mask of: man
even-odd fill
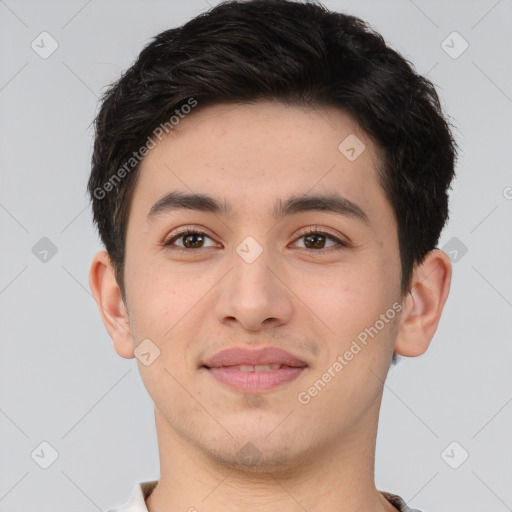
[[[384,380],[395,355],[414,357],[425,353],[435,332],[450,288],[451,268],[448,256],[435,247],[448,216],[447,192],[454,173],[455,145],[434,88],[362,21],[315,4],[281,0],[225,1],[179,28],[160,33],[141,53],[131,68],[106,92],[96,120],[96,135],[89,188],[95,220],[106,249],[93,258],[89,281],[105,325],[120,357],[137,359],[143,382],[154,403],[160,459],[160,479],[137,484],[130,502],[116,511],[373,511],[411,511],[401,497],[375,488],[374,461],[378,419]]]

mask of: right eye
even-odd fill
[[[206,238],[213,240],[203,232],[195,229],[188,228],[176,234],[173,234],[170,238],[163,242],[163,246],[182,252],[187,252],[206,248],[202,246],[198,246],[198,244],[203,244]],[[173,244],[174,242],[181,239],[183,246]]]

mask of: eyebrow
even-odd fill
[[[336,193],[322,194],[293,196],[284,201],[278,199],[274,205],[273,214],[275,218],[279,218],[303,212],[314,211],[323,211],[353,218],[369,225],[368,215],[356,204]],[[173,191],[164,196],[152,206],[147,216],[147,222],[163,213],[186,209],[220,214],[229,217],[233,214],[231,205],[227,202],[205,194],[191,194],[177,191]]]

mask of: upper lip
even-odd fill
[[[203,366],[210,368],[214,368],[226,366],[230,366],[249,365],[253,366],[260,365],[279,364],[292,367],[306,367],[307,363],[294,355],[282,349],[274,347],[268,347],[256,349],[250,349],[243,347],[232,347],[218,352],[204,362]]]

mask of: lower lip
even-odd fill
[[[273,389],[281,385],[294,380],[304,371],[306,367],[286,367],[275,370],[263,371],[243,371],[226,367],[218,368],[207,368],[208,372],[219,381],[239,391],[251,393],[256,393]]]

